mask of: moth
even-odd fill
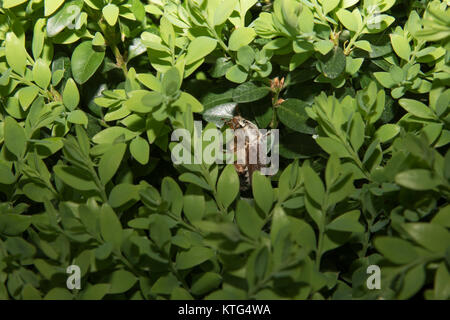
[[[227,136],[227,157],[231,154],[236,160],[230,162],[235,164],[233,165],[240,178],[241,191],[246,191],[251,188],[253,172],[258,171],[265,175],[274,175],[278,170],[278,135],[277,129],[267,130],[260,130],[257,125],[241,116],[239,112],[237,103],[227,103],[211,108],[204,112],[203,117],[205,121],[213,123],[219,128],[227,127],[233,131],[232,136]],[[270,159],[270,165],[269,167],[268,155],[269,149],[271,154]]]
[[[230,120],[224,123],[230,128],[234,130],[233,143],[231,144],[232,152],[238,157],[234,164],[235,169],[239,176],[240,180],[241,191],[246,191],[250,189],[252,184],[252,176],[255,171],[260,171],[266,164],[265,153],[261,153],[260,149],[266,142],[264,138],[270,133],[265,134],[253,123],[245,119],[239,115],[236,115]],[[260,158],[262,154],[264,158]]]

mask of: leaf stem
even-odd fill
[[[207,182],[211,189],[213,194],[214,199],[219,209],[222,213],[226,213],[226,210],[222,203],[219,200],[217,194],[216,186],[215,185],[212,181],[211,177],[207,168],[206,169],[203,163],[201,166],[202,173]]]
[[[219,44],[222,48],[227,54],[229,56],[234,59],[234,57],[233,53],[229,50],[228,46],[224,43],[222,39],[218,34],[214,27],[212,27],[208,22],[207,27],[208,25],[208,29],[213,37],[217,40]]]
[[[320,271],[321,257],[322,259],[323,251],[323,244],[324,240],[325,226],[324,228],[325,223],[322,223],[322,226],[319,227],[319,235],[316,253],[316,260],[315,262],[317,271]],[[322,219],[325,220],[325,214],[322,212],[324,218]]]
[[[98,22],[98,24],[105,38],[107,44],[111,49],[116,59],[116,65],[120,68],[121,68],[123,72],[126,78],[128,74],[127,63],[124,58],[117,46],[116,43],[114,33],[109,32],[108,28],[103,22],[101,18]]]
[[[354,43],[355,43],[360,36],[363,30],[366,25],[366,18],[365,16],[362,22],[361,26],[362,27],[358,29],[350,40],[350,42],[345,46],[344,50],[344,54],[347,56],[352,52]]]

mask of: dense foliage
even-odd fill
[[[0,299],[370,299],[450,299],[450,152],[449,63],[450,12],[447,1],[343,0],[0,0]],[[280,129],[280,171],[272,177],[255,172],[250,190],[244,190],[234,166],[213,164],[174,165],[171,159],[171,132],[181,127],[193,132],[194,120],[202,120],[205,128],[214,128],[213,116],[229,112],[230,108],[261,128]],[[81,289],[69,290],[66,286],[68,265],[81,267]],[[370,264],[381,267],[381,289],[369,290],[366,284]]]

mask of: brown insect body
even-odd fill
[[[235,161],[234,165],[235,169],[238,174],[240,178],[241,186],[241,191],[246,191],[250,189],[252,182],[252,178],[253,172],[260,170],[262,166],[259,162],[259,160],[257,164],[250,164],[250,149],[253,148],[257,155],[258,153],[258,143],[260,139],[261,135],[257,126],[251,122],[238,115],[232,118],[227,124],[231,129],[236,130],[240,129],[244,130],[245,134],[245,151],[244,149],[245,156],[245,160],[243,164]],[[238,137],[235,132],[234,138],[233,151],[236,155],[241,150],[238,150]]]

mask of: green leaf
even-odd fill
[[[139,194],[139,186],[134,185],[127,183],[123,183],[115,186],[111,191],[109,195],[108,202],[113,208],[117,208],[122,206],[132,201],[134,202],[138,201],[140,197]]]
[[[344,9],[341,9],[336,12],[336,14],[340,21],[345,27],[347,29],[356,32],[358,29],[358,22],[355,16],[349,11]]]
[[[273,210],[272,227],[271,225],[270,232],[270,239],[272,243],[275,243],[280,236],[280,233],[284,233],[286,230],[286,228],[289,224],[289,218],[286,213],[281,207],[277,205]]]
[[[327,165],[325,171],[325,178],[327,189],[329,189],[329,191],[338,179],[341,173],[342,168],[339,159],[336,154],[331,154],[327,162]]]
[[[219,57],[221,58],[217,58],[213,68],[210,71],[210,75],[214,78],[219,78],[225,75],[228,70],[233,66],[233,63],[229,58],[225,57]],[[219,97],[227,94],[226,92],[222,94],[218,94]],[[210,92],[209,96],[214,96],[215,94]]]
[[[319,52],[323,55],[325,55],[331,51],[334,47],[334,43],[332,41],[328,40],[321,40],[317,42],[314,45],[315,50]],[[302,53],[304,52],[299,52]]]
[[[117,127],[110,127],[101,131],[95,135],[92,139],[94,143],[99,144],[112,144],[115,140],[121,136],[123,136],[126,142],[127,141],[133,139],[136,135],[135,133],[130,130],[126,129],[128,128],[121,127],[115,126]]]
[[[424,264],[420,264],[407,271],[403,279],[403,285],[398,295],[398,299],[408,299],[414,296],[423,286],[425,282],[426,276],[424,266]]]
[[[67,289],[63,288],[53,288],[45,295],[44,300],[73,300],[74,298],[73,296]]]
[[[272,206],[274,199],[274,195],[270,180],[270,179],[262,175],[258,170],[253,173],[252,184],[252,189],[254,198],[258,206],[267,214],[268,214]]]
[[[105,40],[103,36],[100,32],[96,32],[94,37],[92,41],[93,46],[102,46],[106,45],[106,44]]]
[[[436,117],[431,109],[424,104],[416,100],[408,99],[401,99],[400,101],[399,99],[399,104],[408,112],[417,117],[425,119],[435,119]]]
[[[363,165],[370,171],[371,171],[379,165],[382,160],[382,153],[380,145],[378,140],[374,140],[368,147],[363,159]]]
[[[355,42],[355,47],[356,47],[360,49],[364,50],[368,52],[372,52],[372,47],[369,41],[364,40],[360,40]]]
[[[54,37],[62,31],[68,26],[74,23],[75,19],[80,15],[83,4],[83,1],[79,0],[75,0],[66,3],[58,12],[49,18],[47,22],[47,33],[48,37]]]
[[[210,186],[208,184],[205,180],[204,178],[198,176],[198,175],[188,172],[186,172],[179,176],[179,180],[183,182],[185,182],[193,184],[207,190],[211,190]]]
[[[108,258],[111,254],[113,249],[112,245],[108,242],[106,242],[102,244],[95,249],[95,255],[96,259],[103,260]]]
[[[346,67],[345,72],[351,75],[353,75],[357,73],[359,71],[364,60],[363,58],[358,58],[354,59],[351,57],[347,56],[346,59]]]
[[[29,216],[20,215],[16,214],[0,214],[0,234],[8,236],[17,236],[21,234],[30,226],[31,220]]]
[[[203,218],[206,205],[205,204],[205,199],[204,195],[200,189],[191,185],[189,185],[187,190],[183,198],[183,210],[185,215],[192,224],[196,221],[200,221]]]
[[[331,79],[335,79],[345,70],[346,64],[346,57],[343,51],[340,47],[334,47],[334,49],[330,52],[323,58],[322,67],[323,73],[327,78]]]
[[[256,36],[256,33],[253,28],[245,27],[240,27],[236,29],[235,30],[231,35],[229,41],[229,46],[228,44],[229,49],[233,51],[237,51],[242,47],[247,45],[253,41]]]
[[[165,217],[160,215],[154,216],[150,225],[150,236],[158,248],[162,249],[167,255],[170,251],[171,239],[171,234],[169,226],[168,221]]]
[[[193,281],[191,288],[192,293],[196,295],[202,295],[207,293],[217,288],[218,288],[222,281],[222,277],[219,274],[211,272],[206,272]],[[228,1],[230,0],[226,0],[224,1]]]
[[[324,185],[319,177],[315,171],[309,166],[303,166],[302,171],[303,171],[305,188],[308,194],[317,204],[321,205],[324,199],[325,193]]]
[[[2,6],[4,9],[8,9],[19,5],[27,1],[28,0],[4,0]]]
[[[44,0],[44,14],[46,17],[49,16],[55,12],[65,1],[66,0]]]
[[[103,6],[102,12],[105,19],[110,26],[114,26],[116,24],[119,14],[119,8],[115,5],[110,3],[104,7]]]
[[[218,199],[224,208],[228,208],[237,196],[239,192],[240,185],[238,176],[235,170],[233,165],[227,165],[220,175],[217,185],[217,195]]]
[[[246,13],[257,3],[257,0],[241,0],[240,2],[240,6],[239,10],[242,17],[243,18],[245,18]]]
[[[411,262],[418,258],[418,255],[414,247],[407,241],[402,239],[383,236],[374,239],[374,244],[377,250],[383,254],[387,259],[396,264],[406,264]]]
[[[170,21],[164,16],[160,19],[160,34],[165,44],[167,44],[171,50],[172,51],[174,51],[176,37],[174,29]]]
[[[289,65],[289,70],[292,71],[294,70],[301,65],[306,61],[307,61],[310,56],[311,56],[312,52],[305,52],[301,53],[298,53],[292,56],[292,58]]]
[[[46,24],[46,20],[42,18],[38,20],[37,20],[34,26],[33,34],[32,47],[32,52],[35,59],[37,59],[40,57],[44,47],[45,37],[46,39],[46,34],[43,28]]]
[[[389,72],[393,81],[399,84],[403,83],[406,78],[406,72],[401,68],[395,65],[391,67]]]
[[[391,88],[395,86],[396,84],[394,80],[392,78],[389,72],[375,72],[374,75],[377,80],[383,87],[387,88]]]
[[[353,117],[351,124],[350,133],[350,141],[352,146],[355,151],[358,151],[363,144],[364,143],[365,135],[365,125],[360,114],[356,113]]]
[[[23,300],[42,300],[42,298],[40,292],[30,284],[28,282],[23,288],[22,292],[22,296]]]
[[[396,88],[391,91],[391,95],[394,99],[398,99],[402,97],[405,93],[406,92],[406,88],[402,86]]]
[[[397,136],[400,132],[400,128],[398,125],[394,124],[386,124],[382,126],[376,131],[376,132],[374,136],[376,138],[382,143],[384,143],[392,139]]]
[[[214,25],[216,26],[224,24],[230,16],[234,10],[238,1],[239,0],[221,0],[216,9],[214,13]]]
[[[22,107],[22,109],[26,111],[37,96],[39,92],[39,91],[38,87],[34,86],[28,86],[30,87],[25,87],[19,90],[18,95],[19,100],[20,104]]]
[[[260,100],[269,94],[270,90],[268,87],[259,87],[252,82],[247,82],[240,85],[233,90],[233,101],[237,103],[247,103]]]
[[[448,268],[445,263],[446,262],[441,262],[435,274],[434,289],[434,298],[440,300],[447,300],[450,296],[450,273]]]
[[[162,91],[161,84],[159,80],[152,74],[148,73],[140,73],[142,74],[137,74],[136,77],[141,83],[149,89],[152,90],[160,92]]]
[[[434,223],[445,227],[450,228],[450,205],[446,205],[438,211],[438,212],[431,221],[431,223]]]
[[[339,216],[327,225],[327,229],[339,231],[360,233],[365,231],[364,226],[359,223],[360,211],[358,210],[354,210],[343,214]]]
[[[66,184],[77,190],[87,191],[92,190],[97,190],[97,186],[92,180],[91,176],[83,170],[75,167],[70,167],[61,165],[57,165],[52,168],[58,178],[60,179]]]
[[[6,117],[4,124],[4,142],[9,151],[16,155],[19,159],[23,157],[25,153],[27,145],[27,140],[24,129],[11,117]]]
[[[252,286],[262,281],[267,273],[270,259],[270,254],[266,246],[262,246],[258,250],[254,250],[247,262],[246,274],[247,280],[250,286]]]
[[[118,294],[126,292],[132,288],[137,281],[137,279],[135,275],[128,271],[121,269],[116,271],[115,271],[109,275],[109,294]]]
[[[105,51],[96,51],[93,47],[91,41],[85,41],[76,47],[74,51],[71,59],[71,63],[73,76],[76,82],[80,84],[84,83],[92,77],[103,61],[105,55]]]
[[[100,216],[100,230],[103,240],[111,244],[115,250],[120,250],[121,245],[123,233],[122,226],[116,214],[111,207],[106,204],[104,204],[101,209]]]
[[[111,146],[107,151],[101,158],[99,165],[99,176],[102,183],[105,184],[114,176],[120,165],[123,157],[126,151],[127,145],[123,143],[122,143]]]
[[[171,273],[167,274],[169,275],[164,275],[159,278],[154,284],[151,289],[153,293],[158,294],[163,294],[167,295],[172,293],[176,288],[179,284],[177,278]]]
[[[176,262],[176,268],[180,270],[190,269],[214,257],[216,255],[212,249],[205,247],[193,246],[189,250],[181,252],[177,255]]]
[[[54,275],[59,274],[63,272],[62,268],[60,269],[49,263],[42,259],[35,259],[33,262],[38,271],[42,274],[45,279],[49,279],[50,280]]]
[[[12,173],[11,168],[6,165],[5,165],[2,163],[0,163],[0,184],[13,184],[16,180],[16,176]]]
[[[212,108],[210,108],[203,113],[203,119],[208,122],[214,123],[219,127],[223,126],[225,120],[229,120],[233,118],[235,110],[237,106],[237,103],[225,103],[216,106]]]
[[[391,43],[394,50],[397,55],[404,60],[409,61],[411,53],[411,49],[409,43],[409,41],[404,37],[400,35],[396,34],[392,34],[390,35],[391,41]]]
[[[440,253],[444,253],[446,249],[450,246],[450,234],[447,229],[439,225],[431,223],[408,223],[404,225],[403,224],[403,228],[414,241],[427,249],[431,251]]]
[[[414,190],[430,190],[436,188],[440,183],[439,181],[432,171],[424,169],[412,169],[400,173],[395,176],[395,182],[400,185],[406,188]]]
[[[323,12],[325,15],[332,11],[339,5],[340,1],[341,0],[326,0],[328,1],[323,1],[322,4]]]
[[[253,239],[258,239],[260,235],[263,225],[263,221],[258,215],[254,209],[245,201],[242,200],[238,202],[236,213],[236,221],[239,228],[245,235]]]
[[[246,81],[248,76],[248,74],[246,70],[242,66],[238,65],[233,66],[227,70],[226,75],[226,79],[235,83],[242,83]]]
[[[302,4],[294,0],[285,0],[283,1],[277,1],[275,8],[276,16],[279,20],[284,22],[285,26],[284,28],[292,33],[296,31],[299,23],[299,17],[303,9]]]
[[[167,71],[164,75],[162,81],[162,85],[163,93],[167,96],[171,96],[177,93],[181,86],[182,80],[180,76],[180,74],[177,68],[173,67]]]
[[[48,89],[47,88],[50,83],[51,77],[51,73],[49,68],[45,61],[41,59],[37,59],[33,67],[33,79],[36,84],[40,87],[44,89]]]
[[[178,107],[184,114],[184,112],[188,112],[190,106],[190,111],[193,112],[202,112],[204,108],[202,104],[193,96],[190,94],[186,92],[181,92],[179,99],[172,104],[173,107]]]
[[[130,150],[131,154],[139,163],[143,165],[147,164],[149,160],[150,148],[148,142],[144,139],[140,137],[135,137],[130,144]]]
[[[175,180],[170,177],[165,177],[162,182],[161,190],[161,194],[162,198],[170,204],[170,209],[175,215],[180,216],[182,208],[183,202],[183,195],[181,190],[179,186]]]
[[[12,32],[8,32],[6,35],[5,44],[5,51],[6,59],[8,63],[14,71],[21,75],[24,75],[27,62],[27,52],[24,46],[22,41],[18,39],[16,35]]]
[[[131,0],[131,8],[130,8],[132,12],[135,16],[138,21],[143,21],[145,18],[146,13],[144,5],[140,0]]]
[[[293,217],[289,217],[289,223],[291,227],[292,233],[292,239],[306,249],[311,251],[316,249],[316,238],[314,230],[311,225],[304,221]]]
[[[87,126],[88,122],[88,118],[84,112],[80,110],[75,110],[69,113],[68,112],[67,120],[68,122],[76,124],[83,125]]]
[[[81,299],[84,300],[102,300],[106,294],[108,294],[110,290],[110,285],[108,284],[98,284],[94,285],[91,285],[84,290],[81,294]]]
[[[122,104],[128,110],[140,113],[148,113],[152,111],[152,109],[162,104],[163,98],[162,94],[158,92],[151,92],[144,90],[136,90],[128,93],[129,99]]]
[[[255,58],[256,55],[254,50],[249,46],[244,46],[239,49],[237,53],[238,63],[247,70],[251,67],[254,62]]]
[[[450,151],[447,151],[447,152],[444,159],[445,163],[444,170],[444,177],[448,180],[450,180]],[[450,131],[446,131],[449,133],[450,133]]]
[[[288,99],[278,106],[277,110],[277,114],[281,122],[289,128],[295,131],[307,134],[311,134],[315,133],[314,127],[308,123],[309,117],[304,109],[309,106],[309,105],[303,101],[296,99]]]
[[[189,65],[203,58],[212,52],[216,48],[217,44],[217,40],[216,40],[209,37],[201,36],[194,39],[189,45],[187,51],[186,58],[185,56],[186,65]]]
[[[11,255],[15,256],[20,260],[29,259],[33,257],[36,253],[36,248],[28,242],[23,239],[24,238],[18,237],[8,237],[4,242],[3,251],[6,249]]]
[[[80,100],[80,97],[78,89],[76,84],[73,80],[72,78],[69,78],[66,83],[63,93],[63,102],[66,107],[70,110],[74,110],[78,105]]]
[[[351,157],[350,156],[344,145],[343,146],[340,142],[328,137],[318,137],[316,140],[317,144],[324,150],[329,154],[333,154],[333,153],[337,155],[341,158],[347,157]]]

